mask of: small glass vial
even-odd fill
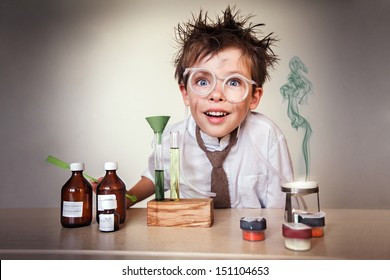
[[[118,168],[117,162],[106,162],[104,166],[106,173],[105,175],[97,187],[96,193],[97,195],[96,204],[96,219],[99,224],[99,215],[103,212],[102,203],[105,200],[111,200],[114,196],[117,202],[117,206],[116,210],[120,216],[120,223],[124,223],[126,219],[126,187],[124,183],[118,176],[116,172]]]
[[[324,236],[325,218],[325,213],[321,211],[321,212],[312,213],[300,214],[298,217],[298,222],[306,225],[312,228],[312,237],[322,237]]]
[[[90,225],[92,218],[92,187],[89,182],[83,177],[84,163],[70,163],[70,169],[72,173],[70,178],[61,189],[61,223],[63,227],[71,228],[78,227],[86,226]]]
[[[117,207],[117,203],[115,198],[111,198],[113,199],[109,199],[102,201],[102,205],[103,211],[99,216],[99,230],[103,232],[111,232],[119,230],[119,223],[120,217],[119,213],[115,210]]]
[[[282,232],[284,237],[285,243],[285,248],[296,251],[306,251],[311,249],[311,243],[312,231],[310,227],[301,223],[284,223],[282,227]]]
[[[262,217],[251,218],[247,217],[244,217],[240,219],[240,227],[242,230],[242,236],[244,240],[251,241],[261,241],[265,239],[266,219]]]

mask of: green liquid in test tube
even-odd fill
[[[155,199],[158,201],[163,201],[165,198],[164,191],[165,193],[164,184],[164,170],[155,170]]]

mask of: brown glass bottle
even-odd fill
[[[84,163],[70,163],[70,169],[72,173],[70,178],[61,189],[61,223],[63,227],[69,228],[86,226],[90,225],[92,218],[92,187],[89,182],[83,177]]]
[[[116,171],[119,165],[115,162],[106,162],[104,166],[105,166],[106,174],[97,187],[96,194],[97,194],[96,205],[96,219],[99,224],[99,216],[104,210],[102,206],[102,201],[112,199],[114,194],[117,202],[117,206],[116,210],[119,214],[120,218],[120,223],[124,223],[126,219],[126,187],[123,181],[118,177]]]

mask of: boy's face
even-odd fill
[[[217,84],[213,91],[207,96],[201,96],[191,91],[190,86],[185,87],[182,83],[180,87],[185,105],[189,106],[195,121],[202,131],[210,136],[221,138],[227,135],[240,125],[250,110],[254,110],[258,106],[262,93],[262,88],[256,87],[254,93],[252,85],[248,85],[249,89],[249,94],[242,102],[236,103],[229,102],[225,97],[222,90],[222,81],[218,79]],[[239,74],[251,80],[251,68],[248,62],[242,55],[241,49],[233,48],[228,48],[221,51],[212,57],[206,57],[195,64],[190,66],[192,68],[205,68],[211,71],[218,77],[224,78],[234,74]]]

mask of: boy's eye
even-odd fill
[[[211,83],[206,79],[202,78],[203,79],[198,79],[196,83],[198,86],[207,86]]]
[[[226,83],[228,86],[235,87],[239,87],[241,86],[243,82],[239,79],[231,79],[226,82]]]

